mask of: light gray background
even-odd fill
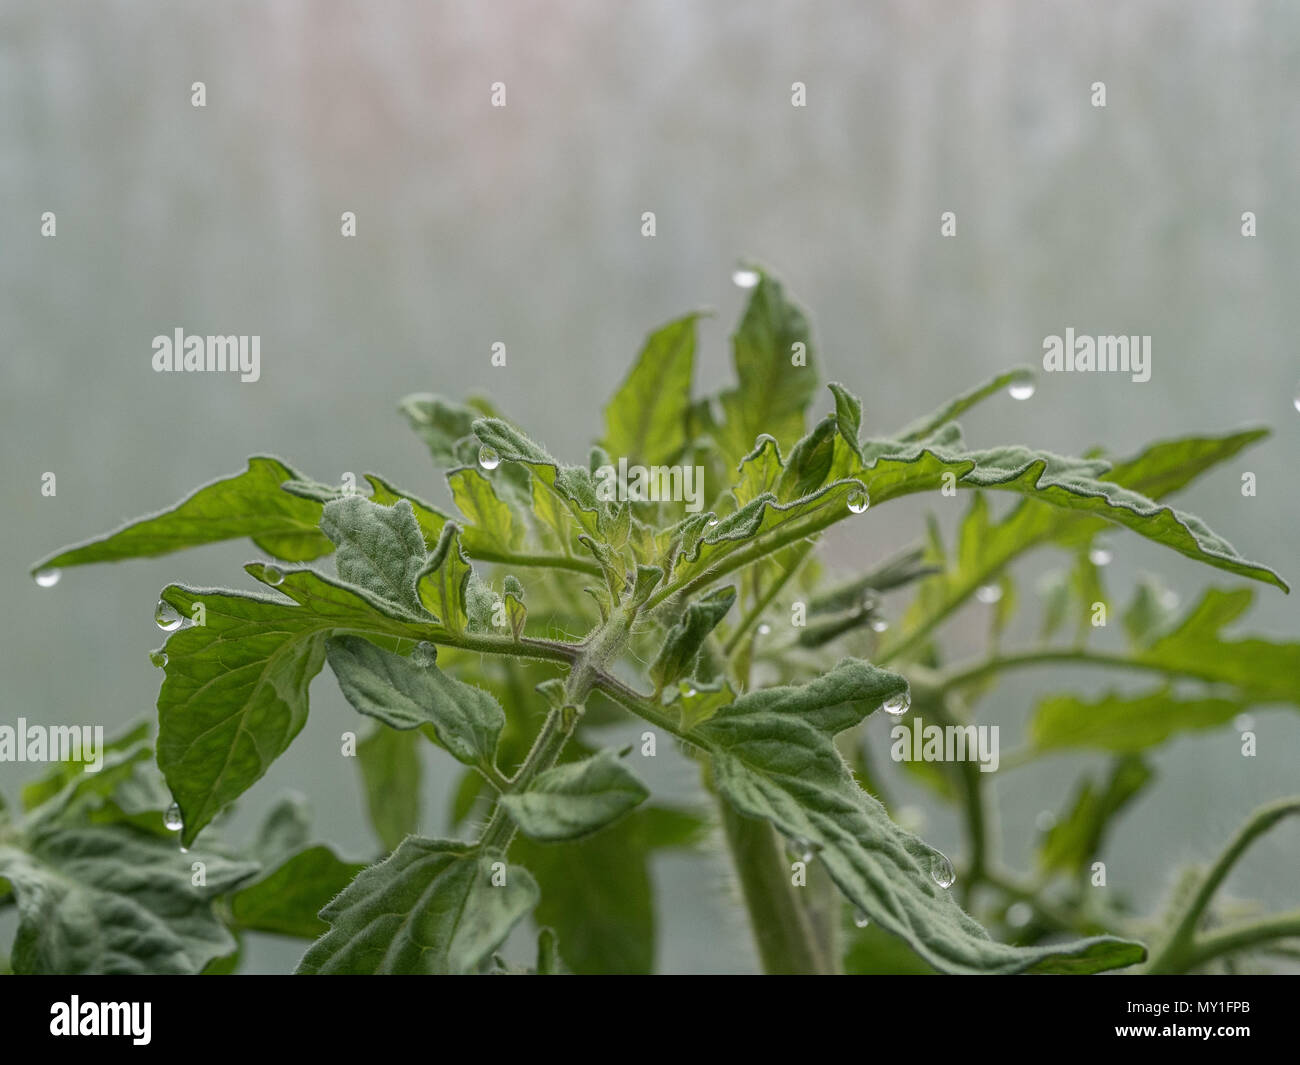
[[[1297,577],[1296,273],[1300,10],[1284,2],[740,3],[67,3],[5,0],[0,6],[0,437],[4,512],[1,720],[118,723],[151,710],[160,678],[145,653],[160,642],[151,607],[164,583],[238,584],[248,544],[68,573],[53,591],[36,588],[25,568],[47,551],[168,503],[258,451],[277,453],[323,481],[372,469],[417,492],[444,498],[420,445],[393,413],[403,393],[489,391],[554,451],[576,461],[601,427],[599,408],[651,327],[700,304],[719,311],[702,325],[701,385],[728,379],[727,334],[743,301],[728,276],[740,257],[765,262],[811,310],[822,373],[864,395],[867,431],[887,431],[1001,367],[1039,360],[1043,336],[1064,331],[1152,334],[1155,372],[1146,385],[1104,375],[1047,377],[1030,403],[996,399],[963,420],[975,443],[1027,442],[1068,453],[1099,443],[1123,455],[1151,438],[1264,423],[1278,430],[1269,442],[1207,477],[1182,500],[1247,553]],[[1300,730],[1289,712],[1259,713],[1260,757],[1243,760],[1231,731],[1176,742],[1158,759],[1160,782],[1123,823],[1109,854],[1112,888],[1153,904],[1176,862],[1209,855],[1256,802],[1295,789]],[[370,848],[353,767],[338,758],[338,733],[355,720],[327,677],[320,680],[306,731],[243,803],[243,826],[286,786],[311,795],[322,832],[359,854]],[[661,862],[661,969],[742,970],[754,963],[721,866],[702,857]],[[261,382],[151,372],[150,340],[177,328],[262,335]],[[999,788],[1009,856],[1026,854],[1037,810],[1062,805],[1066,763],[1009,774]],[[1298,832],[1280,829],[1250,852],[1231,888],[1278,906],[1296,904]],[[836,533],[830,547],[845,565],[864,565],[919,534],[923,505],[906,501]],[[1220,575],[1120,534],[1109,583],[1122,590],[1140,568],[1159,569],[1187,599]],[[1104,677],[1060,671],[1018,676],[989,701],[984,718],[1017,731],[1035,693],[1074,683],[1100,691]],[[1262,587],[1250,629],[1300,632],[1296,601]],[[266,939],[252,946],[250,969],[287,969],[300,948]],[[430,830],[441,829],[449,767],[431,751]],[[928,838],[956,856],[961,837],[950,816],[933,813]],[[951,626],[957,646],[973,650],[984,621],[974,609]],[[0,786],[12,798],[33,767],[3,765]],[[689,787],[689,770],[662,765],[669,791]],[[939,239],[939,213],[958,213],[958,238]],[[489,345],[507,342],[509,369],[490,368]],[[508,108],[489,108],[491,82],[508,84]],[[1258,474],[1258,498],[1240,497],[1240,471]],[[339,237],[343,210],[358,213],[359,237]],[[1239,235],[1241,211],[1258,213],[1259,237]],[[58,238],[41,239],[39,216],[57,212]],[[790,107],[792,81],[807,82],[808,108]],[[1090,84],[1106,82],[1108,107],[1089,106]],[[640,214],[656,211],[658,236],[640,237]],[[58,497],[40,496],[42,472],[58,473]],[[193,81],[207,82],[208,107],[190,106]]]

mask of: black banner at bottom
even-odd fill
[[[711,1030],[733,1045],[757,1035],[766,1054],[782,1047],[809,1049],[793,1032],[812,1040],[816,1026],[835,1038],[850,1037],[853,1025],[880,1026],[882,1036],[896,1024],[901,1038],[952,1043],[981,1032],[1002,1050],[1037,1042],[1046,1053],[1136,1044],[1174,1049],[1180,1056],[1198,1044],[1221,1054],[1242,1043],[1260,1050],[1296,1032],[1295,977],[1043,978],[953,978],[938,987],[934,981],[903,982],[897,977],[865,977],[813,984],[791,978],[694,977],[691,993],[612,979],[496,980],[487,985],[416,978],[367,979],[246,976],[202,981],[159,977],[20,977],[3,980],[0,1002],[6,1061],[37,1060],[26,1055],[68,1049],[135,1054],[203,1050],[220,1054],[251,1049],[273,1056],[281,1045],[285,1050],[382,1053],[388,1039],[410,1037],[434,1050],[444,1038],[462,1046],[464,1035],[493,1042],[507,1038],[523,1052],[529,1039],[553,1040],[559,1019],[565,1020],[567,1053],[589,1053],[571,1043],[575,1029],[597,1037],[608,1027],[625,1036],[646,1024],[677,1026],[689,1015],[691,1044]],[[860,980],[876,981],[879,987],[863,988]]]

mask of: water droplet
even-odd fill
[[[907,712],[910,707],[910,693],[905,690],[889,697],[882,702],[881,707],[885,712],[895,717],[900,716]]]
[[[947,889],[955,882],[956,877],[952,866],[947,857],[936,851],[931,857],[931,875],[936,884],[942,888]]]
[[[883,633],[889,628],[889,624],[887,620],[882,617],[876,617],[871,620],[869,625],[872,630],[877,633]]]
[[[1006,912],[1006,921],[1009,926],[1016,928],[1022,928],[1029,924],[1033,916],[1033,907],[1025,901],[1018,901],[1009,906]]]
[[[486,470],[492,470],[498,467],[501,461],[499,453],[493,448],[483,444],[478,451],[478,462],[481,467]]]
[[[154,617],[157,625],[162,631],[172,632],[181,627],[183,623],[183,617],[177,609],[164,600],[160,599],[157,605]]]
[[[179,852],[182,854],[189,854],[189,848],[182,845],[179,848]]]
[[[770,624],[763,622],[757,626],[757,634],[763,636],[768,635],[772,631]]]
[[[1033,375],[1027,372],[1011,380],[1008,387],[1008,394],[1014,399],[1020,401],[1027,400],[1035,394],[1036,384]]]
[[[284,573],[278,566],[271,564],[263,566],[263,580],[267,583],[273,586],[278,586],[284,581]]]
[[[436,664],[437,650],[435,645],[427,641],[421,641],[413,650],[410,657],[413,664],[422,668],[427,668]]]
[[[1089,560],[1094,566],[1103,567],[1109,564],[1113,558],[1113,552],[1104,546],[1100,545],[1094,545],[1089,551]]]
[[[732,275],[732,280],[735,285],[743,289],[747,289],[755,287],[759,283],[760,275],[755,271],[741,268],[734,271]]]
[[[686,684],[681,687],[682,696],[689,698],[694,696],[698,693],[694,685]]]
[[[706,525],[708,527],[713,527],[718,525],[719,521],[716,517],[712,517],[707,520]]]
[[[797,838],[789,840],[788,851],[795,859],[806,864],[812,862],[815,857],[813,845],[807,840]]]
[[[1003,592],[1000,585],[992,584],[987,584],[979,587],[976,592],[976,597],[979,602],[986,604],[993,604],[998,602],[1002,598]]]
[[[861,929],[868,927],[870,923],[870,917],[864,912],[858,909],[854,916],[854,926]]]
[[[1234,728],[1240,732],[1244,732],[1253,730],[1255,722],[1253,716],[1247,713],[1237,714],[1233,721]]]
[[[859,490],[855,490],[848,495],[847,500],[847,505],[849,510],[855,514],[860,514],[866,511],[869,506],[869,496],[865,491]]]
[[[1035,819],[1035,825],[1040,832],[1048,832],[1055,826],[1057,819],[1055,814],[1050,810],[1042,810],[1037,815]]]
[[[46,588],[52,587],[58,583],[61,577],[61,570],[54,568],[48,568],[37,571],[34,575],[34,578],[39,587]]]
[[[168,662],[168,656],[164,651],[158,650],[150,652],[150,660],[154,666],[161,668],[166,666]]]
[[[165,812],[163,820],[165,828],[171,831],[180,831],[183,826],[183,817],[178,803],[172,802]]]

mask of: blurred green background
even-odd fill
[[[1071,454],[1097,443],[1121,455],[1156,437],[1268,423],[1275,437],[1205,478],[1179,500],[1251,556],[1298,580],[1295,469],[1300,436],[1295,187],[1300,165],[1300,9],[1288,3],[1084,2],[687,3],[111,3],[5,0],[0,6],[0,437],[4,515],[1,721],[118,724],[151,711],[160,679],[146,653],[161,642],[151,611],[164,583],[250,586],[237,567],[256,553],[247,543],[66,574],[52,591],[36,587],[26,568],[49,551],[165,505],[258,452],[276,453],[321,481],[370,470],[441,502],[446,492],[394,405],[408,391],[487,392],[554,452],[576,462],[602,427],[600,408],[651,327],[698,305],[718,310],[702,323],[699,387],[716,388],[729,375],[726,337],[743,301],[729,276],[738,259],[753,258],[776,272],[812,314],[821,374],[864,395],[866,432],[886,432],[998,369],[1040,359],[1042,337],[1065,331],[1153,335],[1153,377],[1052,375],[1025,404],[998,397],[963,420],[973,443],[1024,442]],[[1245,760],[1231,729],[1176,741],[1157,758],[1159,783],[1122,821],[1107,854],[1111,889],[1154,905],[1176,863],[1213,854],[1252,805],[1296,789],[1300,728],[1288,712],[1259,713],[1259,757]],[[373,852],[354,764],[339,757],[339,734],[358,719],[323,675],[303,735],[241,803],[240,832],[285,788],[310,795],[319,831],[356,856]],[[724,864],[707,855],[657,859],[661,970],[748,971],[756,961]],[[175,329],[262,336],[262,380],[151,372],[151,339]],[[1028,856],[1038,810],[1063,806],[1082,757],[1009,773],[997,786],[1007,857]],[[834,534],[827,549],[842,566],[862,567],[919,536],[925,507],[938,507],[948,528],[961,509],[912,499]],[[1300,831],[1283,826],[1256,846],[1228,885],[1233,893],[1295,905]],[[1139,570],[1158,570],[1184,597],[1228,577],[1117,532],[1107,583],[1119,603]],[[982,720],[1002,724],[1009,750],[1036,692],[1124,684],[1097,672],[1020,673],[985,703]],[[1297,635],[1298,602],[1263,587],[1248,628]],[[430,748],[427,832],[443,832],[452,762]],[[246,971],[286,970],[301,945],[262,937],[249,947]],[[959,858],[957,822],[917,793],[930,842]],[[680,797],[695,788],[694,770],[670,754],[656,762],[654,786]],[[974,606],[947,629],[955,649],[974,651],[986,622]],[[3,764],[0,787],[11,799],[39,767]],[[939,214],[957,212],[958,237],[940,239]],[[358,237],[340,237],[341,212],[357,213]],[[1258,474],[1258,497],[1240,496],[1242,471]],[[43,211],[57,212],[57,238],[40,237]],[[1258,237],[1239,235],[1244,210],[1258,214]],[[791,82],[807,83],[807,108],[791,107]],[[507,84],[507,108],[488,106],[494,81]],[[508,345],[508,367],[489,366],[494,341]],[[1089,105],[1092,82],[1106,82],[1107,107]],[[206,82],[207,108],[191,107],[192,82]],[[43,472],[57,473],[57,497],[41,497]],[[657,236],[641,237],[642,212],[656,212]]]

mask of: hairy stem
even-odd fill
[[[790,880],[788,863],[778,835],[769,823],[742,817],[725,798],[719,797],[723,826],[749,916],[762,966],[768,974],[825,974],[833,971],[831,962],[820,949],[812,922],[803,907]]]
[[[1153,952],[1147,971],[1154,973],[1173,973],[1184,972],[1195,966],[1202,957],[1206,943],[1225,936],[1224,931],[1198,941],[1196,937],[1196,928],[1218,889],[1240,857],[1253,841],[1285,817],[1300,813],[1300,797],[1291,797],[1268,804],[1255,811],[1236,833],[1204,876],[1178,915],[1171,932],[1161,947]],[[1220,954],[1231,948],[1221,946],[1215,953]]]

